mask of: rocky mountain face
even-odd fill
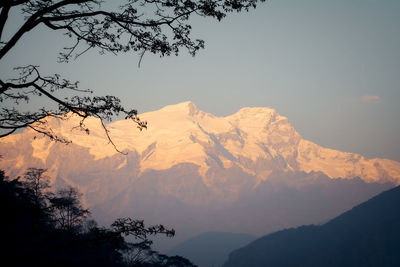
[[[55,133],[72,141],[69,145],[54,143],[30,130],[0,139],[0,167],[11,177],[23,174],[28,167],[47,168],[53,187],[68,185],[77,186],[84,195],[84,200],[96,219],[108,223],[117,217],[128,216],[144,219],[150,223],[162,223],[176,229],[178,233],[176,241],[207,231],[221,231],[240,232],[260,235],[287,227],[325,221],[378,193],[400,183],[400,163],[385,159],[368,159],[356,154],[321,147],[302,138],[285,117],[279,115],[275,110],[268,108],[244,108],[227,117],[217,117],[199,110],[191,101],[168,106],[156,111],[142,114],[140,119],[148,121],[148,129],[140,132],[131,121],[117,121],[108,125],[112,139],[119,149],[128,155],[118,153],[108,141],[99,121],[93,118],[87,119],[84,124],[90,128],[90,135],[73,128],[79,124],[78,118],[69,115],[67,120],[49,119],[49,123]]]

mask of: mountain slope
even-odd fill
[[[149,121],[149,128],[141,133],[130,120],[117,121],[109,125],[111,136],[120,150],[136,152],[140,156],[138,169],[142,173],[147,170],[166,170],[179,163],[192,163],[199,166],[199,172],[207,186],[212,186],[213,180],[206,176],[211,167],[224,168],[237,167],[247,173],[256,177],[258,182],[266,179],[274,171],[288,171],[321,172],[331,178],[350,178],[359,177],[368,182],[374,181],[400,183],[400,163],[385,159],[368,159],[356,154],[324,148],[302,138],[298,132],[290,125],[287,118],[279,115],[275,110],[268,108],[243,108],[233,115],[225,117],[216,117],[200,110],[191,102],[185,102],[175,105],[167,106],[157,111],[142,114],[141,119]],[[72,116],[68,120],[58,121],[50,119],[54,132],[71,140],[77,146],[87,150],[97,160],[118,156],[118,152],[108,142],[99,121],[93,118],[86,119],[85,123],[91,130],[90,135],[72,128],[78,124],[78,118]],[[51,156],[50,152],[53,144],[40,137],[33,139],[34,133],[27,130],[23,134],[13,135],[1,140],[2,147],[27,141],[32,148],[32,156],[46,164]],[[128,162],[121,156],[117,168],[122,168]],[[7,161],[11,158],[9,154],[2,151]]]
[[[217,117],[199,110],[191,101],[168,106],[156,111],[141,114],[141,119],[148,121],[149,129],[139,132],[131,121],[119,121],[109,124],[110,134],[118,148],[129,154],[125,155],[119,153],[109,144],[99,121],[89,117],[84,123],[91,129],[90,136],[73,128],[80,123],[75,116],[67,113],[68,120],[47,119],[55,134],[73,141],[70,145],[54,143],[28,129],[22,133],[9,136],[0,140],[0,167],[11,177],[21,176],[28,167],[46,168],[52,184],[55,188],[67,185],[77,186],[83,194],[85,203],[92,211],[95,219],[106,224],[118,217],[134,217],[153,224],[162,223],[177,230],[180,234],[172,241],[177,243],[197,234],[210,231],[247,233],[258,236],[284,228],[325,221],[400,182],[400,163],[384,159],[368,159],[359,155],[320,147],[312,142],[303,139],[286,118],[269,108],[244,108],[227,117]]]
[[[400,266],[399,242],[400,238],[400,185],[379,195],[359,205],[321,226],[304,226],[294,229],[283,230],[263,237],[238,250],[231,253],[225,267],[248,266]]]

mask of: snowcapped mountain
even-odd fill
[[[87,119],[84,124],[90,128],[90,135],[73,128],[80,123],[73,115],[67,120],[49,119],[49,123],[55,133],[72,141],[70,145],[54,143],[30,130],[0,139],[0,166],[10,176],[20,175],[29,167],[47,168],[53,184],[58,187],[67,184],[77,186],[84,193],[86,203],[94,212],[97,217],[108,216],[113,217],[134,214],[154,222],[169,224],[178,229],[182,226],[187,235],[195,235],[194,227],[197,232],[218,230],[256,234],[264,234],[270,231],[305,223],[314,223],[328,219],[393,185],[400,184],[400,163],[386,159],[368,159],[356,154],[325,148],[306,140],[292,127],[287,118],[280,115],[272,108],[243,108],[234,114],[226,117],[217,117],[199,110],[193,102],[185,102],[175,105],[167,106],[159,110],[141,114],[140,119],[148,121],[148,129],[140,132],[130,120],[117,121],[108,125],[111,137],[119,150],[129,153],[125,155],[117,152],[107,139],[99,121],[93,118]],[[306,214],[297,217],[284,209],[286,201],[292,201],[292,206],[287,205],[288,209],[299,208],[298,212],[307,210]],[[318,197],[320,206],[316,207],[317,203],[310,203],[309,197]]]
[[[279,115],[275,110],[268,108],[243,108],[233,115],[225,117],[217,117],[199,110],[196,105],[191,102],[185,102],[175,105],[167,106],[157,111],[142,114],[141,119],[149,121],[149,129],[142,132],[137,130],[135,124],[128,120],[117,121],[108,125],[111,131],[110,135],[121,151],[135,151],[140,157],[139,168],[141,173],[147,170],[163,170],[168,169],[180,163],[192,163],[199,166],[199,172],[207,186],[211,185],[213,181],[207,178],[206,172],[212,167],[228,168],[237,167],[260,180],[266,180],[274,170],[288,171],[321,172],[331,178],[350,178],[359,177],[368,182],[376,181],[381,182],[389,181],[400,184],[400,163],[385,159],[367,159],[359,155],[321,147],[309,141],[303,139],[299,134],[290,124],[287,118]],[[85,121],[85,125],[91,129],[90,134],[71,129],[78,124],[79,118],[73,117],[66,121],[51,122],[56,133],[69,139],[77,146],[88,150],[95,160],[99,160],[118,155],[117,151],[109,144],[99,121],[92,118]],[[46,163],[50,154],[51,149],[54,144],[41,137],[30,140],[33,150],[32,156]],[[14,135],[2,141],[2,146],[8,143],[16,143],[20,139],[25,137],[27,133]],[[124,158],[117,168],[121,168],[128,163]]]

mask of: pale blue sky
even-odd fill
[[[400,161],[400,57],[400,0],[271,0],[248,13],[234,14],[220,23],[203,19],[193,19],[193,35],[206,40],[206,48],[193,58],[183,53],[178,57],[161,58],[146,54],[139,69],[137,55],[100,56],[95,52],[91,52],[68,64],[56,64],[57,50],[66,43],[59,33],[53,33],[42,29],[31,31],[0,65],[0,72],[7,73],[10,66],[33,64],[41,65],[42,72],[61,73],[74,80],[80,80],[82,87],[90,87],[100,94],[112,94],[121,97],[126,105],[136,108],[141,112],[158,109],[166,105],[191,100],[202,110],[220,116],[230,115],[245,106],[266,106],[274,108],[282,115],[286,116],[303,137],[325,147],[358,153],[368,157],[383,157]]]

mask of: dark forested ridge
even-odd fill
[[[321,226],[304,226],[276,232],[261,238],[242,248],[231,253],[224,267],[249,266],[377,266],[400,266],[400,205],[400,185],[379,195],[355,207]]]
[[[65,188],[52,193],[45,179],[41,179],[44,172],[42,169],[29,169],[23,179],[10,179],[0,170],[0,205],[2,212],[2,220],[0,220],[2,246],[1,261],[9,266],[194,266],[187,260],[178,256],[169,257],[152,250],[149,235],[164,234],[171,237],[175,234],[174,230],[167,229],[161,225],[146,227],[142,221],[128,218],[116,220],[110,228],[98,227],[95,221],[86,219],[89,212],[81,206],[77,190],[73,188]],[[124,236],[134,236],[135,243],[125,242]]]

